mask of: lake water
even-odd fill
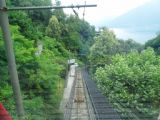
[[[124,40],[131,39],[135,40],[135,41],[143,44],[147,41],[155,37],[156,37],[156,32],[151,30],[138,30],[126,28],[111,28],[109,29],[113,30],[117,37],[117,38],[124,39]]]

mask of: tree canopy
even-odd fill
[[[10,26],[14,48],[19,79],[22,92],[24,107],[26,112],[25,114],[26,120],[43,120],[45,119],[50,120],[50,114],[60,114],[62,117],[62,113],[59,110],[60,100],[61,102],[64,86],[64,80],[66,76],[67,66],[67,61],[71,55],[75,57],[82,52],[87,53],[89,52],[89,48],[92,42],[94,35],[95,31],[94,27],[87,22],[73,15],[68,15],[64,13],[63,9],[57,9],[55,10],[41,10],[19,11],[9,12],[9,16]],[[0,31],[0,83],[0,100],[9,111],[13,118],[13,119],[17,120],[17,118],[13,93],[7,68],[7,63],[3,40],[2,39],[2,32],[0,28]],[[44,6],[51,5],[51,0],[7,0],[7,6]],[[56,0],[56,5],[59,6],[60,5],[60,1]]]
[[[154,38],[150,40],[145,43],[145,48],[150,47],[154,48],[155,51],[159,54],[160,54],[160,34],[158,35]]]

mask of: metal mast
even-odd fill
[[[16,66],[15,57],[13,49],[13,45],[12,43],[11,36],[9,28],[9,24],[8,15],[6,11],[0,10],[0,23],[3,34],[4,43],[5,45],[5,49],[7,57],[8,62],[8,66],[11,82],[14,95],[15,103],[16,103],[16,107],[19,119],[20,120],[24,120],[24,110],[22,102],[22,98],[21,95],[19,82]],[[6,8],[6,5],[5,0],[0,0],[0,8]]]

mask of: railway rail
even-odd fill
[[[66,120],[95,120],[94,112],[89,98],[88,93],[86,90],[87,90],[85,85],[84,82],[80,69],[77,69],[76,71],[75,78],[71,92],[69,100],[68,104],[67,102],[64,118]]]

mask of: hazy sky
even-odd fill
[[[70,5],[85,4],[85,1],[86,1],[86,4],[97,4],[97,7],[91,8],[86,8],[85,11],[85,20],[89,22],[90,24],[95,26],[97,28],[104,26],[105,26],[109,23],[106,22],[108,22],[119,16],[120,16],[130,11],[131,10],[141,6],[147,3],[148,2],[153,1],[155,0],[65,0],[61,0],[61,5]],[[155,33],[151,32],[149,35],[147,30],[147,34],[144,32],[134,32],[136,31],[131,32],[125,29],[121,28],[120,29],[110,28],[111,29],[114,31],[117,37],[118,38],[127,39],[131,38],[138,42],[143,43],[148,40],[155,37]],[[77,9],[77,8],[75,9],[82,19],[84,8]],[[65,12],[69,14],[74,14],[72,9],[64,9]],[[56,0],[52,0],[54,5],[54,1]]]
[[[61,4],[64,5],[71,5],[84,4],[85,2],[86,1],[86,4],[97,4],[97,7],[95,8],[86,8],[85,16],[85,20],[86,20],[93,25],[97,26],[101,25],[101,22],[104,21],[108,21],[114,19],[114,18],[119,16],[129,11],[130,10],[142,5],[152,0],[62,0],[61,0]],[[82,16],[84,9],[85,8],[80,8],[82,9],[74,9],[80,14],[78,15],[82,17]],[[69,14],[73,13],[72,9],[64,9],[65,12]],[[53,0],[53,4],[54,2],[54,0]]]

